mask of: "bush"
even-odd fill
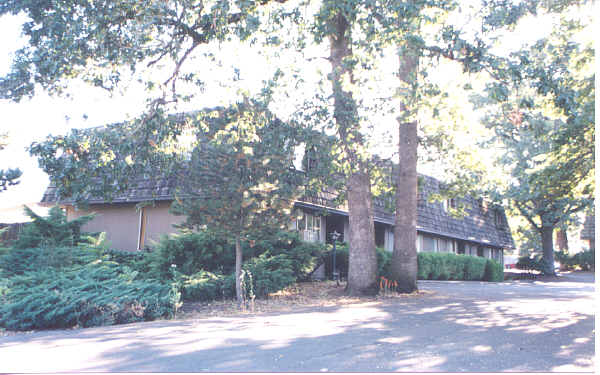
[[[235,262],[235,253],[233,245],[209,231],[203,231],[163,237],[156,248],[149,256],[153,275],[165,280],[171,278],[171,265],[175,264],[179,272],[188,275],[192,275],[201,270],[207,271],[217,274],[227,275],[234,272]],[[280,231],[269,233],[262,233],[251,238],[254,245],[250,245],[249,241],[244,241],[242,250],[245,262],[264,254],[270,256],[285,255],[291,262],[291,268],[296,279],[305,279],[317,265],[325,250],[325,244],[302,242],[297,233]]]
[[[464,258],[464,273],[463,280],[472,281],[483,280],[485,273],[485,266],[487,262],[486,258],[471,256],[463,255],[459,255]]]
[[[222,275],[213,273],[206,271],[200,271],[192,275],[180,275],[180,279],[181,296],[183,300],[192,301],[207,301],[222,298],[228,298],[235,295],[235,283],[232,289],[228,284],[226,278]]]
[[[78,265],[80,266],[93,261],[99,258],[100,252],[96,249],[91,247],[81,246],[79,247],[37,248],[29,248],[25,249],[13,248],[8,250],[4,255],[0,256],[0,276],[5,277],[11,277],[17,275],[21,275],[27,272],[50,268],[58,270]]]
[[[235,265],[235,253],[233,247],[224,240],[219,238],[210,231],[201,231],[167,236],[163,236],[154,250],[149,256],[151,259],[152,271],[155,276],[163,280],[167,280],[172,278],[171,265],[176,265],[179,272],[187,275],[191,275],[201,270],[205,270],[216,273],[225,274],[231,273],[234,269]]]
[[[336,242],[336,252],[335,256],[336,264],[336,269],[341,279],[347,278],[348,273],[349,251],[349,247],[347,243]],[[322,261],[325,267],[325,274],[328,279],[332,279],[333,269],[333,245],[327,245],[327,250],[322,256]]]
[[[259,256],[251,259],[245,263],[243,267],[252,276],[253,290],[256,297],[264,297],[271,293],[278,291],[292,284],[296,281],[292,265],[293,261],[287,256],[282,254],[274,256],[267,256],[267,254],[262,254]]]
[[[391,261],[393,253],[382,248],[376,248],[376,252],[378,269],[378,277],[384,277],[391,280]]]
[[[418,255],[418,271],[417,278],[423,280],[484,280],[487,261],[491,261],[485,258],[447,253],[421,252]]]
[[[21,330],[94,326],[126,323],[172,316],[179,304],[179,292],[170,286],[155,282],[137,280],[137,272],[111,262],[103,262],[99,260],[88,265],[59,270],[50,268],[27,272],[9,279],[4,288],[0,310],[0,326],[13,330]]]
[[[246,284],[246,296],[250,297],[250,289],[256,297],[265,297],[269,294],[280,290],[294,283],[296,279],[292,265],[294,261],[283,254],[273,256],[269,256],[265,253],[244,262],[243,269],[246,274],[245,283],[252,281],[251,288],[249,284]],[[228,298],[235,297],[235,273],[225,276],[205,271],[200,271],[192,275],[178,274],[179,283],[181,287],[182,295],[182,299],[190,301],[206,301],[221,298]]]
[[[592,250],[584,250],[584,251],[571,255],[567,253],[557,251],[555,254],[555,258],[559,261],[561,265],[561,269],[565,270],[569,270],[580,269],[586,271],[594,268],[595,264],[595,252]]]
[[[487,259],[485,267],[484,275],[483,280],[487,281],[496,282],[500,282],[504,280],[504,272],[502,264],[499,263],[491,259]]]
[[[533,271],[542,271],[543,269],[542,259],[540,255],[534,256],[530,256],[526,255],[519,258],[516,264],[516,268],[522,270],[526,270],[530,272]]]

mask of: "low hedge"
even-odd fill
[[[418,268],[417,278],[423,280],[473,280],[496,281],[503,281],[503,269],[502,265],[494,260],[486,258],[449,253],[420,252],[417,254]],[[381,248],[377,248],[376,252],[378,263],[378,277],[382,276],[391,280],[391,263],[392,253]],[[346,277],[348,270],[348,244],[342,244],[337,246],[336,253],[336,268],[339,270],[341,277]],[[324,256],[326,275],[331,278],[332,260],[332,250],[330,245],[329,250]]]
[[[418,254],[418,278],[425,280],[472,280],[495,281],[503,281],[503,269],[502,265],[494,260],[485,258],[449,253],[422,252]]]

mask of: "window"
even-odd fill
[[[305,241],[309,241],[316,242],[321,240],[321,222],[322,218],[311,213],[308,213],[300,210],[296,212],[296,227],[295,229],[301,232],[301,236]]]
[[[422,251],[427,252],[435,252],[435,241],[433,237],[423,235],[422,240]]]
[[[504,223],[503,216],[500,210],[499,211],[498,209],[494,211],[495,223],[495,224],[497,227],[501,227]]]
[[[444,200],[443,203],[443,208],[445,212],[448,212],[449,209],[456,209],[457,206],[455,198],[449,198],[451,199]]]

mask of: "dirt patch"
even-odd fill
[[[353,297],[345,295],[345,282],[338,285],[333,281],[325,281],[321,282],[307,282],[297,283],[278,292],[270,294],[267,299],[257,299],[253,303],[248,303],[244,311],[240,311],[235,300],[226,300],[206,302],[185,302],[177,314],[177,319],[200,318],[205,317],[250,315],[264,313],[291,312],[306,307],[317,307],[336,306],[381,301],[396,298],[414,298],[433,293],[428,291],[421,291],[409,294],[401,294],[390,292],[385,295]]]

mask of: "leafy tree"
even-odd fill
[[[595,93],[594,54],[592,46],[579,43],[573,37],[574,33],[580,31],[584,25],[578,22],[564,21],[550,36],[539,41],[529,48],[513,54],[506,64],[513,70],[519,66],[518,74],[507,75],[505,81],[497,82],[488,86],[488,94],[484,101],[489,107],[486,124],[495,130],[496,138],[506,152],[499,161],[510,173],[511,179],[503,193],[511,202],[541,238],[543,255],[542,270],[545,274],[554,274],[554,261],[553,238],[554,229],[563,224],[575,213],[591,205],[594,192],[594,109]]]
[[[364,50],[365,40],[355,36],[355,30],[366,18],[363,5],[353,1],[332,1],[328,0],[323,2],[315,17],[314,28],[314,35],[317,42],[329,41],[329,59],[332,73],[328,76],[332,86],[333,106],[333,117],[341,151],[340,163],[345,179],[349,216],[349,265],[347,291],[350,295],[373,294],[377,293],[377,262],[374,237],[373,206],[371,191],[370,166],[365,136],[361,131],[361,121],[358,111],[358,104],[354,94],[356,90],[355,70],[359,59],[355,52],[357,48]]]
[[[260,103],[248,101],[226,108],[220,108],[199,114],[196,127],[203,130],[197,133],[198,140],[191,153],[191,159],[182,166],[179,173],[181,183],[175,196],[174,213],[186,215],[187,219],[184,226],[194,228],[206,228],[235,242],[236,295],[239,303],[244,299],[240,281],[243,257],[242,250],[242,241],[246,241],[249,235],[270,228],[285,228],[289,223],[294,200],[300,193],[304,176],[293,169],[294,148],[297,144],[298,128],[280,121]]]
[[[19,169],[10,169],[4,170],[0,169],[0,192],[7,190],[8,186],[17,185],[19,182],[17,179],[23,174]],[[7,145],[8,133],[0,133],[0,151],[4,149]]]

